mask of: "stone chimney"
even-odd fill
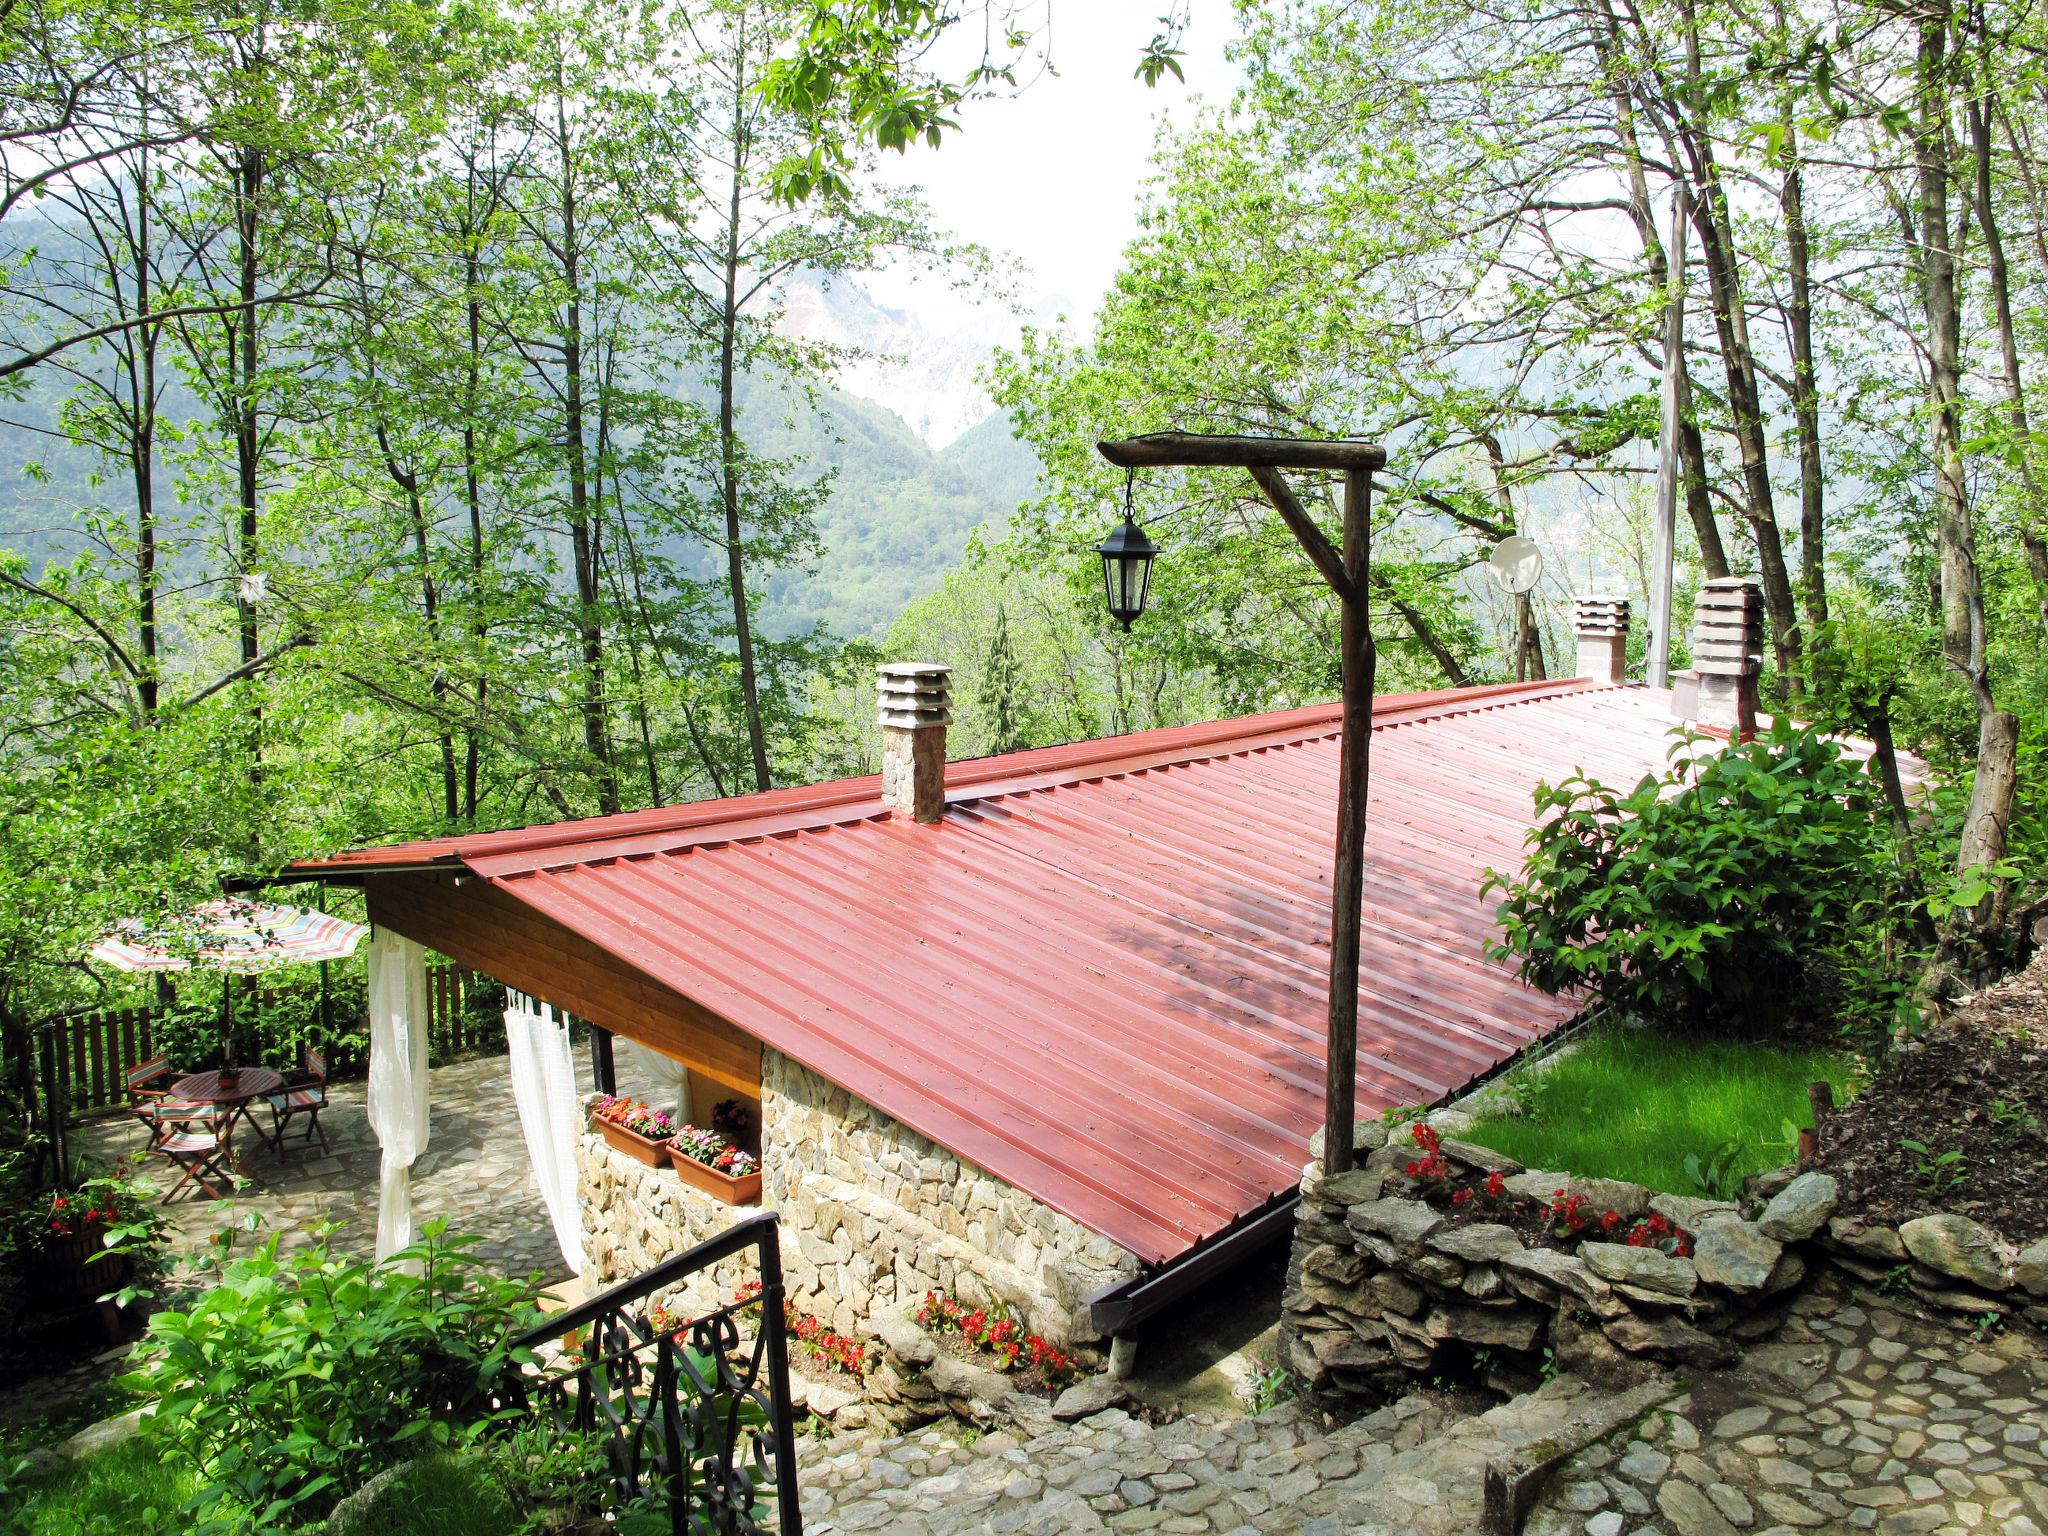
[[[1630,606],[1628,600],[1603,594],[1577,596],[1574,603],[1574,627],[1576,642],[1575,675],[1589,677],[1602,684],[1618,684],[1626,680],[1627,646],[1630,622]]]
[[[1697,599],[1692,651],[1698,690],[1697,723],[1703,728],[1741,740],[1754,734],[1762,653],[1762,602],[1760,586],[1751,578],[1733,576],[1706,581]]]
[[[882,728],[882,797],[889,809],[923,824],[937,822],[943,813],[947,726],[950,721],[950,666],[927,663],[891,663],[878,666],[879,722]]]

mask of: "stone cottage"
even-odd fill
[[[591,1021],[600,1086],[617,1036],[687,1068],[686,1112],[702,1124],[717,1101],[738,1100],[759,1127],[764,1202],[784,1213],[786,1263],[799,1305],[849,1332],[939,1286],[1007,1301],[1050,1337],[1080,1345],[1130,1327],[1234,1255],[1290,1235],[1305,1146],[1322,1119],[1329,866],[1340,723],[1338,706],[1318,706],[947,764],[948,668],[897,664],[880,669],[881,775],[599,818],[351,852],[288,873],[361,885],[372,921]],[[1520,863],[1535,785],[1576,771],[1629,782],[1666,760],[1673,695],[1624,683],[1626,604],[1582,603],[1582,677],[1382,697],[1375,708],[1356,1084],[1361,1110],[1437,1101],[1489,1073],[1568,1020],[1574,1005],[1530,991],[1483,953],[1493,916],[1478,892],[1483,872]],[[729,1208],[586,1134],[578,1155],[593,1279],[626,1277],[727,1222]]]

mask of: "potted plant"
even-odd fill
[[[616,1149],[650,1166],[659,1167],[665,1159],[665,1149],[675,1130],[674,1122],[668,1114],[634,1100],[601,1095],[591,1106],[591,1120],[594,1127]]]
[[[726,1204],[741,1205],[757,1202],[761,1192],[761,1175],[758,1160],[716,1131],[684,1124],[674,1135],[667,1148],[669,1158],[684,1182]]]
[[[28,1294],[43,1304],[62,1309],[97,1302],[109,1341],[119,1340],[124,1328],[123,1308],[162,1267],[168,1240],[162,1216],[153,1200],[154,1188],[115,1177],[87,1179],[73,1188],[46,1193],[30,1214],[21,1256]]]

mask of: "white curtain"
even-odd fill
[[[428,1067],[428,982],[423,947],[381,927],[368,944],[368,998],[371,1035],[367,1114],[381,1147],[379,1211],[375,1253],[380,1260],[410,1245],[414,1239],[410,1168],[429,1142]]]
[[[505,1020],[513,1094],[531,1167],[565,1262],[572,1273],[580,1275],[585,1267],[583,1227],[580,1212],[575,1151],[580,1109],[567,1017],[549,1005],[508,990]]]
[[[624,1066],[640,1082],[646,1084],[645,1100],[655,1108],[668,1110],[681,1122],[690,1119],[689,1069],[685,1064],[640,1043],[615,1035],[613,1043],[615,1066]]]

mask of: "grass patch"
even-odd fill
[[[1543,1070],[1522,1069],[1508,1077],[1503,1089],[1524,1111],[1483,1115],[1461,1138],[1493,1148],[1533,1168],[1625,1180],[1670,1193],[1707,1194],[1685,1164],[1688,1153],[1711,1166],[1718,1148],[1733,1145],[1722,1188],[1729,1189],[1748,1173],[1783,1165],[1797,1153],[1792,1138],[1809,1121],[1808,1086],[1826,1079],[1844,1100],[1860,1082],[1854,1057],[1824,1050],[1784,1050],[1757,1043],[1675,1038],[1647,1029],[1611,1029],[1591,1033],[1572,1053]]]
[[[191,1527],[184,1507],[197,1488],[191,1471],[163,1463],[156,1447],[144,1437],[136,1437],[29,1479],[0,1499],[0,1532],[56,1536],[179,1536]]]
[[[523,1524],[503,1490],[492,1481],[487,1464],[473,1457],[432,1456],[411,1464],[378,1496],[364,1520],[352,1528],[361,1536],[510,1536]]]

